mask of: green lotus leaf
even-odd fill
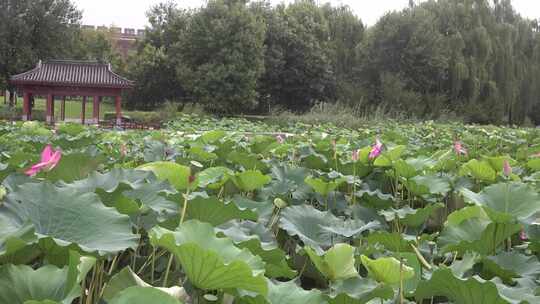
[[[56,130],[58,134],[66,134],[71,136],[75,136],[86,131],[87,130],[84,126],[84,125],[77,123],[60,123],[56,125]]]
[[[81,179],[86,178],[90,173],[94,171],[105,161],[105,157],[101,154],[97,155],[93,155],[86,153],[71,153],[69,154],[63,154],[61,159],[57,166],[51,171],[46,173],[46,177],[48,180],[70,182]]]
[[[330,304],[362,304],[371,303],[370,300],[377,299],[387,300],[393,298],[394,294],[393,288],[390,285],[380,284],[373,280],[368,278],[363,278],[357,275],[356,277],[345,280],[334,282],[330,285],[331,293],[328,295]]]
[[[152,288],[152,286],[144,281],[132,271],[130,267],[128,266],[116,274],[108,281],[103,290],[103,295],[102,297],[105,301],[110,302],[122,292],[127,289],[134,286],[143,287],[148,287]],[[179,299],[180,300],[185,299],[187,295],[184,289],[178,286],[167,288],[163,288],[155,287],[153,288],[164,292],[175,299]]]
[[[120,292],[112,299],[107,303],[112,304],[146,304],[150,303],[169,304],[182,304],[182,302],[163,291],[156,288],[150,287],[133,286],[126,289]]]
[[[483,263],[484,271],[488,272],[503,279],[505,282],[512,283],[512,278],[527,277],[535,277],[540,274],[540,263],[536,256],[528,256],[515,252],[502,252],[494,256],[489,256],[483,259]]]
[[[378,157],[374,160],[374,165],[378,167],[388,167],[392,166],[393,163],[398,160],[405,151],[406,150],[406,146],[402,145],[398,145],[391,149],[384,152]]]
[[[268,279],[268,296],[266,297],[259,296],[255,297],[248,297],[250,296],[243,297],[238,300],[238,304],[283,304],[287,303],[296,304],[328,304],[320,290],[313,289],[308,291],[301,288],[294,281],[284,282],[273,282]]]
[[[16,227],[10,231],[18,230],[26,223],[32,223],[36,234],[40,239],[47,238],[52,238],[57,245],[64,246],[74,244],[83,250],[89,252],[97,252],[101,254],[115,253],[128,248],[134,248],[137,244],[138,236],[132,233],[129,217],[120,214],[113,208],[105,207],[95,193],[86,193],[82,194],[73,188],[58,188],[48,183],[34,184],[30,183],[20,187],[8,195],[8,201],[0,207],[0,214],[7,214],[7,217],[0,216],[0,220],[11,217],[15,217],[17,221],[10,221]]]
[[[333,215],[332,213],[320,211],[309,205],[291,206],[283,209],[279,226],[292,236],[296,235],[303,241],[305,245],[313,248],[319,255],[325,251],[321,247],[329,247],[346,239],[357,235],[365,231],[376,228],[380,226],[378,222],[371,222],[367,224],[360,220],[343,220]]]
[[[423,175],[419,176],[416,176],[404,182],[405,185],[410,192],[418,196],[434,194],[440,195],[444,195],[450,191],[450,185],[448,179],[436,176],[437,175]]]
[[[191,168],[172,162],[159,161],[145,164],[138,167],[137,169],[142,170],[151,171],[161,180],[167,180],[179,191],[188,189],[190,186],[189,179],[191,175]]]
[[[495,284],[501,297],[507,301],[512,304],[522,304],[526,303],[529,304],[540,303],[540,296],[537,291],[538,285],[537,280],[529,278],[523,279],[515,279],[516,282],[510,286],[503,284],[497,277],[489,281]]]
[[[436,296],[444,296],[455,303],[466,304],[507,304],[511,303],[501,297],[495,284],[488,281],[480,281],[475,278],[462,279],[455,276],[449,268],[444,267],[436,270],[428,281],[421,281],[415,293],[416,300],[421,303],[425,299],[429,299]]]
[[[210,167],[198,173],[197,176],[198,186],[202,188],[206,188],[215,190],[221,188],[226,182],[229,178],[229,175],[233,175],[233,171],[228,168],[224,167]]]
[[[209,162],[214,161],[219,158],[216,154],[211,152],[207,151],[204,146],[200,145],[194,145],[189,148],[189,157],[194,160],[202,162]]]
[[[311,187],[304,182],[309,173],[308,169],[299,167],[279,166],[273,166],[271,169],[272,175],[275,181],[270,185],[273,196],[282,196],[291,195],[293,199],[301,201],[308,199],[309,195],[312,191]]]
[[[460,173],[463,174],[469,174],[480,181],[491,182],[495,181],[496,177],[496,172],[490,165],[487,161],[480,161],[473,159],[461,166]]]
[[[241,210],[248,210],[254,212],[258,214],[259,219],[266,218],[264,219],[269,219],[273,212],[274,206],[270,201],[255,201],[245,196],[240,195],[236,195],[232,198],[232,202]]]
[[[444,226],[456,226],[464,221],[472,218],[489,219],[483,208],[480,206],[475,205],[473,206],[468,206],[464,208],[455,211],[448,215],[447,219]]]
[[[438,239],[438,243],[441,248],[442,252],[447,252],[456,251],[462,253],[469,251],[474,251],[484,255],[489,255],[494,253],[498,246],[511,236],[521,231],[521,224],[501,223],[494,223],[488,220],[479,218],[470,218],[454,226],[446,226],[441,233]]]
[[[383,257],[373,260],[362,254],[361,259],[362,264],[365,266],[369,273],[373,278],[379,282],[392,285],[399,284],[401,279],[405,281],[413,278],[415,274],[414,269],[405,264],[406,261],[401,262],[397,259],[393,257]]]
[[[379,189],[372,191],[368,189],[358,191],[355,195],[359,198],[366,204],[370,207],[377,209],[383,209],[388,208],[394,205],[395,198],[390,194],[383,193]]]
[[[502,222],[507,222],[516,219],[522,220],[531,216],[540,210],[540,194],[526,184],[518,182],[513,182],[509,183],[499,183],[484,188],[479,194],[463,188],[461,192],[466,200],[476,204],[482,206],[493,221]]]
[[[394,170],[395,169],[398,176],[408,179],[413,177],[417,175],[417,171],[416,168],[409,164],[405,161],[401,159],[400,159],[393,163]]]
[[[28,301],[47,303],[46,301],[67,304],[71,304],[73,300],[81,295],[82,288],[79,284],[94,265],[96,260],[90,257],[84,257],[75,252],[71,251],[69,254],[69,265],[63,268],[58,268],[52,265],[47,265],[35,270],[28,266],[24,265],[20,265],[16,266],[11,264],[0,266],[0,303],[22,304]]]
[[[345,180],[340,178],[341,179],[338,179],[327,182],[320,178],[307,177],[305,180],[305,183],[312,187],[315,191],[323,196],[326,196],[331,192],[335,191]]]
[[[194,219],[212,224],[214,226],[218,226],[227,222],[233,219],[242,219],[257,220],[258,216],[255,212],[246,209],[242,210],[235,204],[231,202],[226,203],[221,201],[216,197],[209,197],[207,198],[198,196],[188,202],[186,217],[188,219]]]
[[[124,214],[132,215],[140,212],[139,202],[154,211],[162,221],[178,213],[178,203],[168,200],[166,196],[177,192],[165,181],[158,181],[151,171],[119,169],[115,168],[108,172],[104,173],[94,172],[85,179],[68,184],[64,184],[63,186],[75,189],[81,193],[92,192],[96,192],[106,206],[114,207]]]
[[[405,240],[401,234],[397,232],[392,232],[392,233],[385,231],[377,231],[370,233],[367,237],[368,244],[371,245],[379,244],[383,246],[388,250],[394,252],[411,252],[412,248],[407,240]]]
[[[235,174],[232,178],[235,185],[242,191],[248,192],[256,190],[262,187],[267,184],[271,181],[271,177],[267,175],[262,174],[259,170],[248,170],[243,172]]]
[[[257,156],[257,155],[244,152],[233,151],[227,155],[227,160],[233,163],[237,164],[241,166],[246,170],[257,170],[266,171],[268,168],[265,163],[262,162]]]
[[[314,169],[321,170],[326,169],[329,165],[328,158],[324,155],[316,152],[310,147],[299,147],[300,156],[302,160],[302,166],[310,169]]]
[[[527,163],[527,167],[534,171],[540,171],[540,158],[536,158],[529,160]]]
[[[468,274],[472,271],[474,271],[473,268],[477,263],[481,261],[481,257],[478,253],[474,252],[467,252],[462,256],[461,260],[457,259],[452,263],[449,267],[454,275],[458,277],[463,278],[467,274]]]
[[[249,221],[232,221],[215,229],[217,231],[230,238],[240,248],[247,248],[253,254],[261,257],[265,264],[265,276],[272,278],[294,278],[297,272],[289,267],[285,252],[279,248],[274,236],[262,223],[257,223]]]
[[[502,156],[490,157],[484,156],[482,159],[488,163],[491,167],[491,168],[497,172],[502,172],[503,170],[504,162],[507,161],[513,161],[507,156]]]
[[[227,134],[225,131],[221,130],[211,130],[213,131],[208,131],[202,134],[200,138],[204,143],[211,144],[220,140],[224,138]]]
[[[393,209],[381,211],[379,213],[384,216],[387,221],[393,221],[397,218],[399,218],[399,223],[404,224],[410,227],[417,227],[422,226],[433,213],[437,210],[444,207],[444,204],[440,203],[435,204],[430,204],[423,208],[413,209],[408,206],[398,209]]]
[[[313,249],[306,247],[304,249],[317,269],[327,278],[332,282],[339,280],[344,280],[358,276],[358,273],[355,268],[354,247],[343,243],[335,245],[327,251],[320,257]]]
[[[209,290],[217,290],[235,288],[256,292],[262,295],[267,295],[267,285],[264,276],[264,264],[261,258],[251,254],[248,249],[240,249],[234,246],[233,242],[227,238],[217,238],[214,229],[210,224],[200,222],[196,220],[191,220],[182,224],[175,232],[159,227],[153,228],[150,232],[150,240],[153,246],[163,247],[175,255],[191,283],[198,288]]]

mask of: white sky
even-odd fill
[[[147,23],[145,13],[152,5],[165,1],[163,0],[73,0],[79,8],[83,10],[83,23],[90,25],[112,25],[123,27],[143,28]],[[407,6],[410,1],[406,0],[317,0],[321,3],[330,2],[335,5],[340,4],[346,4],[350,6],[363,22],[371,25],[375,23],[378,18],[388,11],[401,9]],[[516,10],[522,15],[529,18],[540,18],[540,0],[513,0],[513,4]],[[198,7],[203,6],[205,0],[175,0],[182,7]],[[272,3],[289,2],[293,1],[271,0]]]

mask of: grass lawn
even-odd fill
[[[82,111],[82,100],[66,100],[65,111],[66,119],[79,119]],[[112,104],[102,102],[100,105],[100,119],[103,119],[106,112],[113,112],[116,110]],[[92,119],[93,107],[93,98],[88,98],[86,104],[85,119]],[[36,98],[35,101],[35,105],[34,109],[38,110],[45,111],[46,103],[46,99]],[[55,115],[54,115],[57,120],[60,118],[61,103],[61,99],[56,99],[55,102]],[[22,98],[19,98],[17,104],[16,108],[22,108],[23,102]]]

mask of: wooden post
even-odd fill
[[[55,118],[55,97],[52,93],[51,96],[51,123],[54,124],[56,119]]]
[[[60,110],[61,114],[60,114],[61,116],[61,120],[64,121],[65,121],[65,107],[66,97],[64,96],[62,97],[61,106],[61,112]]]
[[[122,99],[120,95],[119,95],[115,97],[116,116],[116,123],[117,125],[121,125],[122,121],[121,107],[121,103]]]
[[[87,97],[85,96],[83,96],[82,106],[81,119],[81,123],[84,124],[85,124],[85,117],[86,105],[86,101]]]
[[[26,92],[24,92],[23,95],[23,111],[22,120],[25,121],[30,120],[30,93]]]
[[[46,122],[48,123],[52,123],[52,107],[53,95],[50,93],[47,94],[46,105]]]
[[[100,100],[100,96],[94,96],[93,99],[93,116],[94,124],[99,124],[99,112]]]

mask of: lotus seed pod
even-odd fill
[[[282,209],[288,206],[287,202],[286,202],[280,198],[276,198],[274,201],[274,204],[277,208]]]

